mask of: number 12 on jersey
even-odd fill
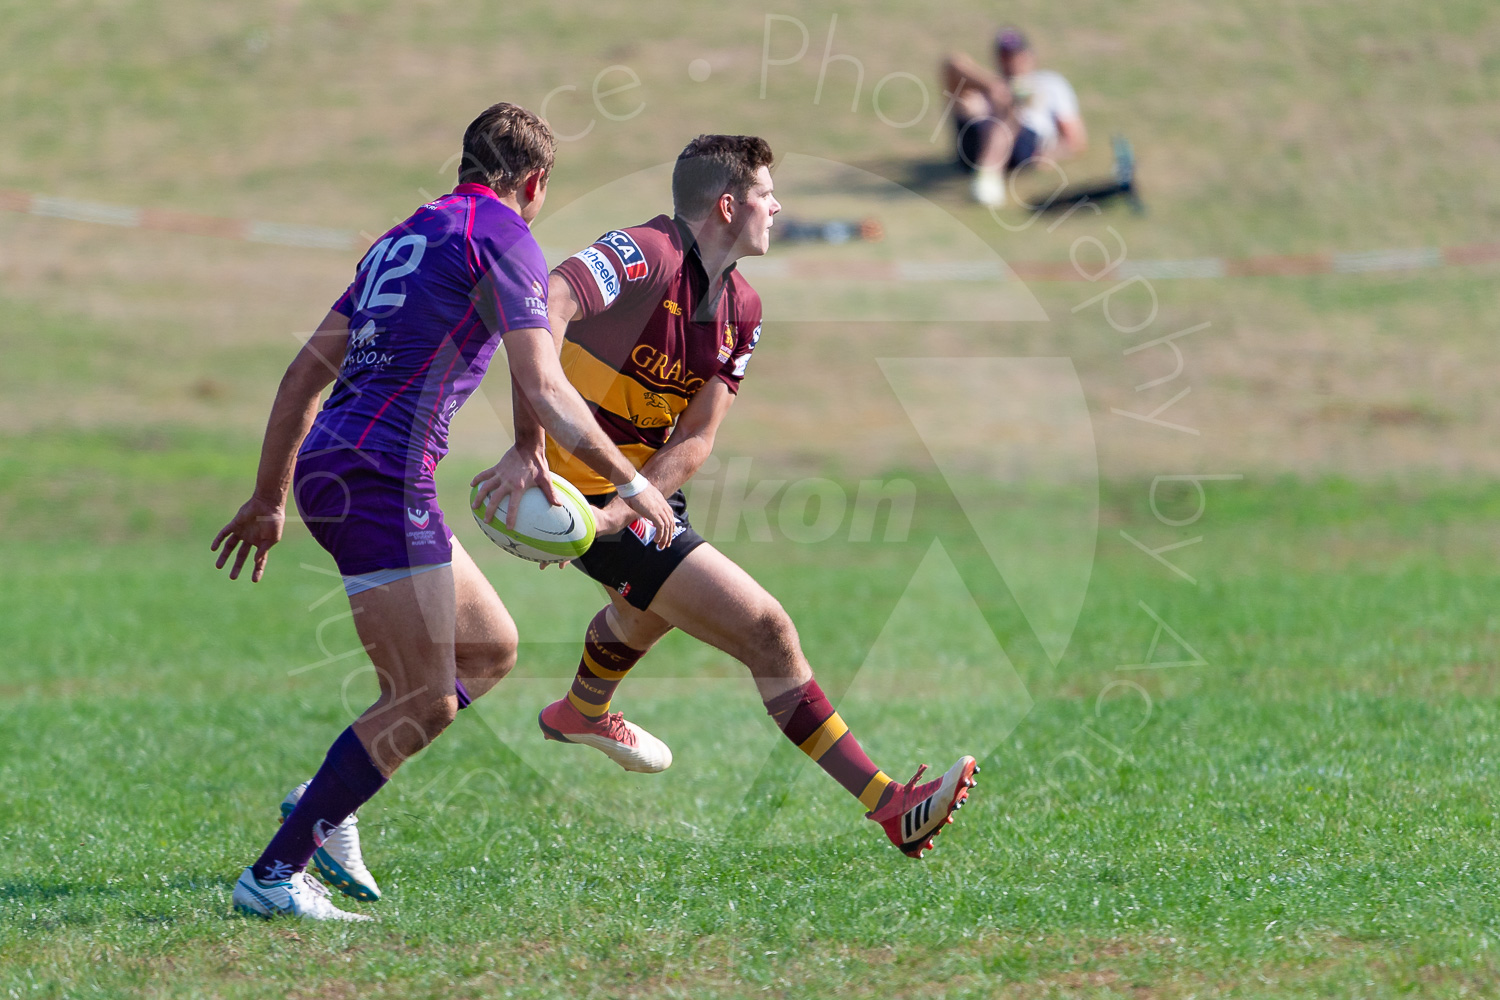
[[[358,272],[366,276],[356,307],[356,311],[388,308],[393,310],[402,306],[407,298],[404,292],[386,292],[381,289],[388,282],[411,274],[416,271],[427,247],[427,238],[419,234],[412,234],[399,238],[387,237],[372,247],[359,266]],[[391,266],[402,252],[405,248],[410,248],[404,260]]]

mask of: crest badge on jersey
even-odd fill
[[[615,230],[604,234],[597,242],[609,246],[619,257],[623,264],[625,280],[634,281],[647,277],[649,267],[643,252],[633,239],[625,231]]]
[[[414,527],[420,530],[427,528],[430,521],[430,513],[428,510],[419,508],[407,508],[407,515],[410,522]]]
[[[721,336],[721,342],[719,348],[717,360],[722,364],[730,359],[735,345],[736,331],[733,324],[726,324]]]
[[[761,336],[761,326],[759,322],[752,333],[745,353],[738,358],[733,370],[733,375],[740,378],[744,376],[753,351],[757,345]]]

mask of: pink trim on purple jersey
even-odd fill
[[[546,264],[526,223],[515,210],[483,185],[466,184],[422,207],[385,235],[362,257],[357,275],[333,308],[349,317],[349,341],[337,383],[302,447],[302,453],[352,447],[375,452],[402,454],[429,467],[446,455],[449,424],[453,415],[479,385],[505,331],[522,326],[546,327]]]
[[[396,392],[389,396],[374,415],[355,444],[355,448],[362,448],[368,435],[375,428],[386,411],[411,385],[418,377],[427,371],[442,349],[443,345],[439,344],[417,372],[412,375]],[[472,307],[460,321],[460,325],[468,320]],[[445,378],[452,368],[451,362],[445,374]],[[456,333],[458,328],[456,327],[449,334]],[[470,331],[477,324],[470,325]],[[468,340],[468,335],[465,335],[465,344]]]

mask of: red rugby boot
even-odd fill
[[[918,781],[928,765],[921,765],[911,780],[904,785],[896,786],[890,801],[876,810],[866,814],[867,818],[880,824],[894,845],[912,858],[921,859],[924,851],[933,849],[933,840],[944,826],[953,822],[951,814],[966,802],[970,789],[977,784],[973,776],[980,769],[972,756],[963,756],[940,778],[918,785]]]
[[[584,715],[565,697],[545,707],[538,718],[541,730],[548,740],[579,744],[598,749],[628,771],[655,773],[663,771],[672,764],[672,754],[667,745],[643,729],[625,720],[621,712],[608,713],[595,719]]]

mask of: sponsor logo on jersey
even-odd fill
[[[613,262],[603,253],[591,245],[578,252],[574,257],[580,260],[588,269],[600,291],[604,306],[609,306],[617,297],[620,291],[620,278]]]
[[[597,241],[612,248],[619,257],[624,267],[624,275],[627,280],[634,281],[646,277],[649,269],[644,254],[636,243],[626,232],[617,230],[608,232]]]
[[[674,359],[665,352],[647,344],[638,344],[631,353],[631,359],[645,375],[669,386],[691,392],[702,386],[704,380],[695,376],[688,370],[680,359]]]
[[[381,332],[374,320],[369,320],[356,330],[351,331],[347,348],[341,367],[341,374],[347,377],[364,368],[381,368],[393,361],[393,354],[378,347],[378,339]]]
[[[683,315],[683,311],[681,305],[673,300],[668,299],[663,301],[662,305],[671,314],[679,317]]]
[[[524,305],[534,316],[545,316],[547,303],[544,288],[538,280],[532,280],[530,286],[533,294],[524,298]]]
[[[633,413],[630,419],[637,427],[648,428],[669,427],[675,422],[667,400],[661,395],[654,392],[646,391],[643,398],[646,405],[660,412]]]
[[[430,522],[430,513],[427,509],[413,508],[407,508],[407,516],[411,524],[416,528],[420,530],[427,528]]]
[[[349,350],[358,351],[371,346],[379,331],[374,320],[369,320],[358,330],[351,334],[349,342]]]
[[[753,352],[761,336],[761,326],[759,322],[752,332],[746,352],[737,359],[732,371],[733,377],[742,378],[745,374],[749,362]]]

